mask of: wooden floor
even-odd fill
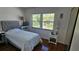
[[[0,44],[0,51],[19,51],[21,50],[17,48],[10,44],[7,44],[4,43]]]
[[[55,44],[57,45],[50,43],[48,43],[48,40],[44,40],[43,38],[43,43],[39,43],[33,50],[34,51],[64,51],[65,47],[65,45],[60,43]],[[10,44],[0,44],[0,51],[19,51],[21,50],[17,48]]]
[[[56,45],[52,43],[48,43],[48,40],[44,39],[43,38],[43,43],[42,44],[38,44],[34,49],[34,51],[64,51],[65,49],[65,45],[60,43],[57,43]]]

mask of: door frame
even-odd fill
[[[79,12],[79,7],[78,9],[75,21],[72,32],[71,39],[69,44],[68,51],[70,51],[70,49],[72,42],[73,38],[76,25]]]

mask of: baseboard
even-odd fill
[[[64,42],[58,41],[56,42],[64,45],[68,45],[66,44],[64,44]],[[49,39],[43,38],[40,39],[45,40],[49,42]]]
[[[66,44],[64,44],[64,42],[57,41],[57,45],[58,44],[64,45],[64,51],[68,51],[68,45]],[[45,43],[46,44],[50,43],[49,42],[49,40],[45,38],[41,38]],[[53,44],[53,43],[52,42],[52,44]]]

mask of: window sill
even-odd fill
[[[45,29],[39,28],[31,27],[34,29],[45,30],[49,31],[53,31],[54,30]]]

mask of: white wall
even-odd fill
[[[54,7],[52,8],[27,8],[25,11],[25,13],[26,21],[27,19],[30,23],[30,30],[34,32],[39,33],[41,37],[49,39],[50,35],[50,31],[47,30],[37,29],[32,28],[31,24],[32,26],[32,13],[41,13],[54,12],[56,16],[55,17],[55,22],[56,28],[59,28],[59,32],[57,41],[62,43],[66,44],[65,41],[66,35],[68,24],[70,18],[70,14],[71,8],[66,8],[68,7],[62,8],[61,7],[59,8],[55,7],[57,8]],[[60,18],[60,14],[63,13],[63,19]]]
[[[20,8],[10,7],[0,7],[0,21],[3,20],[1,21],[5,20],[4,21],[8,20],[6,21],[10,20],[10,21],[14,20],[18,21],[19,20],[19,16],[23,16],[23,13],[21,9]],[[0,27],[1,28],[1,25]],[[0,29],[0,30],[1,30],[2,29]]]
[[[73,51],[79,51],[79,14],[78,17],[75,30],[72,42],[70,50]]]
[[[61,13],[65,14],[63,15],[63,19],[62,19],[59,17],[56,19],[59,24],[58,25],[59,28],[58,41],[59,42],[66,44],[68,43],[65,42],[66,38],[66,33],[68,28],[68,24],[70,19],[70,16],[71,8],[63,7],[65,8],[59,8],[57,11],[58,16],[60,16]],[[58,22],[58,20],[59,20],[59,21]]]
[[[0,20],[19,20],[19,16],[22,16],[23,15],[21,10],[19,9],[21,8],[9,7],[0,7]]]

